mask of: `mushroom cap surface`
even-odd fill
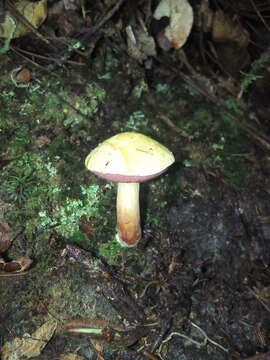
[[[175,160],[172,152],[158,142],[149,137],[139,133],[133,132],[124,132],[116,135],[99,144],[95,149],[90,152],[85,161],[86,168],[97,175],[97,176],[114,181],[123,182],[141,182],[149,180],[163,173]]]

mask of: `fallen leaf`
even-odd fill
[[[212,37],[214,42],[223,42],[221,43],[233,42],[237,43],[241,47],[247,47],[250,39],[248,32],[244,29],[240,23],[235,21],[223,12],[220,10],[215,13],[213,17],[212,32]]]
[[[146,60],[149,56],[151,57],[156,55],[156,47],[155,42],[152,36],[151,36],[145,31],[141,29],[135,29],[129,25],[126,27],[127,41],[127,50],[129,55],[134,59],[140,62]]]
[[[162,44],[168,40],[172,47],[176,49],[182,47],[185,43],[191,31],[192,26],[194,18],[193,14],[193,10],[187,0],[161,0],[154,13],[153,16],[157,21],[164,17],[169,17],[169,24],[164,30],[157,38],[159,45],[163,48]]]
[[[22,338],[15,338],[12,342],[8,342],[4,344],[0,352],[2,360],[19,360],[23,358],[23,357],[28,359],[34,357],[38,356],[47,344],[52,337],[56,329],[57,325],[57,320],[49,320],[40,327],[33,333],[30,335],[25,333]]]
[[[91,223],[82,223],[80,226],[80,228],[86,235],[90,237],[94,234],[96,230],[92,225]]]
[[[33,143],[33,147],[38,149],[42,148],[46,146],[51,142],[50,138],[49,138],[45,135],[40,135],[42,136],[34,137],[32,139]]]
[[[248,360],[270,360],[270,352],[266,352],[268,353],[260,353],[254,356],[247,358],[245,359]]]
[[[16,80],[21,83],[27,83],[29,82],[31,78],[31,74],[29,70],[26,68],[22,68],[21,71],[20,69],[16,75]]]
[[[47,17],[47,0],[41,0],[34,3],[30,1],[23,0],[15,4],[16,8],[28,21],[33,27],[38,28]],[[20,37],[25,35],[30,32],[29,28],[15,20],[9,12],[6,12],[5,21],[1,24],[0,31],[0,37],[5,38],[12,39]]]
[[[14,233],[9,226],[7,222],[3,221],[0,221],[0,253],[5,252],[10,246],[14,238]]]
[[[1,169],[10,163],[12,160],[4,155],[0,155],[0,169]]]
[[[212,39],[215,44],[215,48],[214,52],[217,57],[222,68],[233,77],[238,76],[239,72],[248,64],[249,60],[249,54],[247,46],[248,46],[250,38],[248,32],[242,26],[240,23],[231,18],[220,10],[214,13],[212,27]]]
[[[23,256],[18,259],[7,262],[4,262],[4,261],[0,259],[0,270],[2,270],[8,272],[14,272],[18,273],[23,272],[29,268],[33,261],[27,256]]]

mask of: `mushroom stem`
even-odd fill
[[[140,216],[139,197],[139,191],[140,183],[118,183],[117,200],[117,222],[118,232],[117,239],[122,245],[127,246],[135,246],[141,238]]]

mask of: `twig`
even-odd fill
[[[65,104],[77,114],[83,118],[88,121],[91,120],[93,120],[93,116],[88,115],[90,116],[84,114],[83,112],[78,109],[72,104],[66,100],[60,95],[56,92],[52,90],[49,86],[43,86],[43,83],[36,78],[34,78],[39,87],[46,91],[50,92],[52,94],[59,100],[61,104]],[[53,226],[57,226],[59,225],[55,225]]]
[[[186,67],[193,77],[194,76],[198,76],[198,74],[194,68],[193,67],[188,60],[188,59],[183,49],[180,49],[178,53],[178,56],[180,60]]]
[[[24,55],[13,46],[10,46],[10,49],[16,54],[21,57],[28,62],[34,66],[40,69],[42,69],[42,66],[37,63]]]
[[[265,21],[264,19],[253,0],[250,0],[250,2],[256,13],[259,18],[264,25],[267,30],[270,31],[270,27],[268,25]]]
[[[186,132],[180,128],[175,125],[167,116],[163,115],[159,115],[159,118],[163,121],[176,132],[181,136],[187,138],[188,140],[192,140],[193,136],[190,135]]]
[[[113,17],[113,16],[119,9],[126,0],[119,0],[111,10],[95,25],[91,28],[91,30],[82,37],[81,42],[83,43],[88,41],[90,37],[102,27],[107,21]]]
[[[151,285],[155,285],[161,283],[157,280],[152,280],[154,281],[150,281],[149,284],[148,282],[139,296],[139,298],[141,298],[145,296],[146,292]]]
[[[51,73],[55,68],[57,66],[62,66],[67,63],[74,52],[80,53],[75,46],[77,43],[81,43],[82,45],[86,45],[90,49],[84,53],[84,57],[89,57],[93,51],[95,47],[96,42],[101,38],[101,34],[96,34],[96,38],[91,42],[89,40],[113,15],[117,12],[125,0],[119,0],[111,10],[87,32],[80,38],[76,40],[71,44],[67,44],[68,48],[58,54],[58,60],[53,60],[54,64],[47,65],[47,68],[42,68],[43,70]]]
[[[226,352],[230,351],[224,347],[216,342],[210,338],[209,337],[204,330],[199,327],[199,326],[192,322],[190,322],[192,326],[196,328],[202,334],[204,338],[203,341],[200,342],[184,334],[177,332],[173,332],[161,343],[165,343],[169,341],[170,341],[173,336],[178,336],[183,338],[189,341],[199,347],[203,347],[206,346],[207,342],[209,342],[218,347],[222,350]]]
[[[54,57],[50,57],[43,55],[37,54],[14,46],[10,46],[10,49],[16,53],[18,55],[22,57],[27,61],[32,63],[35,67],[36,66],[40,68],[44,68],[42,66],[36,63],[32,60],[24,55],[25,54],[35,58],[41,59],[49,61],[53,61],[57,63],[58,63],[58,59],[52,58]],[[78,66],[86,66],[86,64],[70,60],[68,60],[67,63]]]
[[[97,24],[92,27],[90,31],[83,36],[80,40],[82,44],[88,44],[90,39],[96,32],[96,36],[95,41],[93,40],[91,46],[90,44],[89,49],[86,53],[88,57],[91,55],[95,47],[96,42],[100,39],[100,35],[97,33],[100,28],[110,19],[112,18],[114,14],[118,11],[121,6],[126,0],[119,0],[115,5],[101,20],[97,22]]]
[[[270,139],[253,128],[251,130],[251,126],[244,123],[240,121],[239,117],[236,112],[228,108],[225,102],[221,100],[214,94],[210,92],[204,87],[200,85],[195,82],[188,76],[182,72],[177,70],[177,72],[171,65],[170,68],[176,75],[181,77],[186,83],[202,95],[206,97],[210,101],[221,108],[232,120],[234,120],[241,130],[247,134],[251,139],[263,149],[269,151],[270,149]],[[156,61],[164,65],[164,64],[160,59],[156,58]],[[240,108],[243,112],[244,114],[244,110]],[[165,65],[168,67],[168,64]]]
[[[202,333],[206,340],[207,341],[218,347],[223,350],[223,351],[228,352],[229,350],[225,348],[221,345],[216,342],[210,338],[208,336],[203,329],[202,329],[197,325],[195,323],[191,322],[191,326],[192,325]]]
[[[255,297],[262,305],[269,313],[270,311],[270,309],[261,298],[256,292],[257,291],[255,291],[250,288],[249,287],[249,292],[250,290],[251,294],[255,296]]]
[[[24,275],[29,273],[29,271],[24,271],[26,272],[9,273],[2,273],[1,272],[0,277],[15,277]]]

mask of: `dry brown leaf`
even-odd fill
[[[52,337],[56,329],[57,325],[57,320],[50,320],[45,323],[32,334],[26,334],[21,338],[15,338],[12,342],[8,342],[4,344],[0,352],[2,360],[19,360],[23,358],[27,358],[28,359],[39,355],[44,348]]]
[[[24,0],[15,4],[16,9],[24,16],[33,27],[38,28],[46,18],[47,14],[47,0],[41,0],[38,2],[32,2]],[[9,12],[7,12],[4,23],[1,24],[0,31],[0,37],[12,39],[20,37],[25,35],[29,32],[29,28],[15,20]]]
[[[223,11],[219,10],[214,14],[212,28],[212,35],[213,41],[218,42],[233,42],[237,43],[241,47],[246,47],[249,42],[249,35],[247,31],[242,27],[240,23],[235,21],[228,16]]]
[[[130,26],[130,25],[126,27],[126,28],[128,53],[131,57],[140,62],[146,60],[148,56],[149,57],[156,56],[156,49],[155,42],[152,36],[151,37],[148,33],[141,29],[136,29]]]
[[[20,273],[26,271],[31,265],[33,261],[27,256],[23,256],[18,259],[7,262],[4,262],[6,261],[0,259],[1,260],[0,265],[0,270],[2,270],[6,272]]]
[[[269,360],[270,358],[270,352],[266,352],[268,353],[260,353],[256,355],[245,359],[246,360]]]
[[[9,226],[8,223],[2,220],[1,222],[0,220],[0,253],[3,252],[5,252],[10,246],[14,237],[14,233]]]
[[[31,79],[31,73],[27,68],[23,68],[19,70],[16,74],[16,81],[20,82],[21,83],[28,83]]]
[[[193,23],[193,10],[187,0],[161,0],[154,13],[153,17],[157,20],[159,20],[163,17],[169,17],[169,25],[165,28],[164,33],[164,37],[170,42],[172,47],[176,49],[182,47],[185,43],[190,33]],[[162,41],[162,39],[159,35],[158,41]]]
[[[7,165],[12,161],[10,158],[5,155],[0,155],[0,169],[1,169]]]
[[[42,136],[34,137],[32,138],[33,142],[33,147],[39,149],[44,147],[51,143],[51,142],[50,138],[45,135],[40,135]]]

